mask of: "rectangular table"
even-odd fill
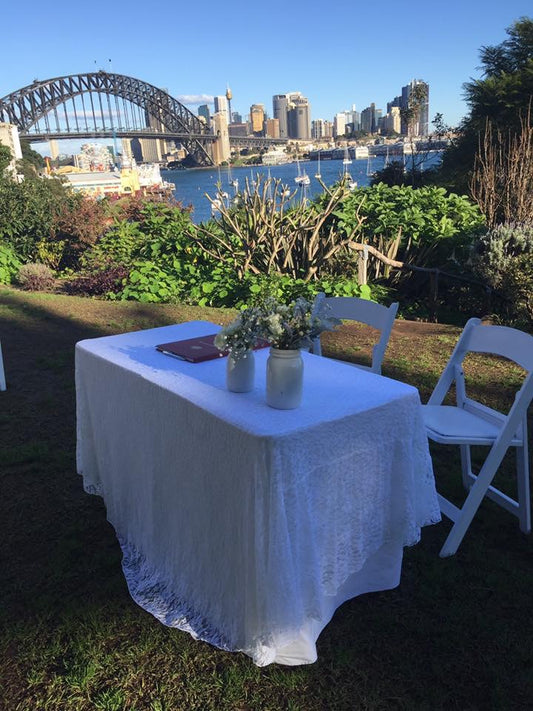
[[[304,352],[304,392],[302,405],[296,410],[274,410],[265,404],[266,349],[256,352],[256,384],[252,393],[236,394],[225,389],[225,358],[192,365],[156,351],[157,344],[216,332],[220,327],[208,322],[196,322],[82,341],[76,345],[77,441],[78,472],[83,476],[85,490],[102,496],[123,550],[123,568],[133,600],[165,623],[226,650],[244,651],[259,665],[309,663],[316,660],[316,638],[341,603],[358,594],[395,587],[399,584],[403,547],[418,542],[422,526],[441,520],[417,389],[347,365]]]

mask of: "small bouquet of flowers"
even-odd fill
[[[318,337],[322,332],[334,330],[336,326],[341,324],[341,320],[336,318],[329,314],[329,308],[324,301],[325,295],[320,293],[313,302],[300,297],[290,305],[281,304],[272,297],[267,298],[260,309],[260,336],[269,342],[273,348],[284,350],[293,350],[311,346],[314,339]]]
[[[236,319],[222,329],[215,337],[214,343],[217,348],[222,351],[228,351],[235,361],[241,358],[256,345],[261,336],[261,323],[262,313],[260,309],[256,307],[249,307],[240,312]]]

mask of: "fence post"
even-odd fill
[[[430,286],[429,303],[429,315],[431,322],[436,323],[437,321],[437,311],[438,291],[439,269],[435,269],[430,271],[430,278],[429,282]]]
[[[367,285],[367,276],[368,254],[368,247],[365,243],[363,250],[358,252],[358,281],[359,285]]]

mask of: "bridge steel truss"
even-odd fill
[[[118,97],[138,106],[163,126],[165,131],[158,132],[150,131],[149,137],[178,139],[198,164],[213,164],[212,158],[206,148],[215,138],[201,121],[181,103],[159,88],[138,79],[101,70],[93,73],[70,75],[36,82],[0,99],[0,121],[16,125],[22,137],[35,140],[81,136],[96,136],[95,131],[80,131],[78,117],[74,116],[75,129],[70,127],[66,110],[65,115],[67,130],[35,134],[30,132],[31,128],[43,119],[48,127],[48,114],[55,111],[57,120],[57,107],[78,96],[97,94]],[[125,136],[130,134],[138,136],[143,135],[138,131],[125,131],[113,126],[111,112],[109,129],[105,129],[104,111],[101,112],[104,129],[100,136],[111,135]]]

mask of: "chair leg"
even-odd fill
[[[470,477],[472,473],[471,466],[471,451],[469,445],[460,445],[461,462],[462,472],[462,479],[465,490],[469,490],[471,486],[471,482]]]
[[[6,389],[5,371],[4,370],[3,359],[1,345],[0,343],[0,391],[5,391]]]
[[[455,554],[465,535],[467,530],[475,515],[500,465],[507,447],[506,441],[501,448],[492,448],[469,492],[469,493],[451,530],[439,554],[442,557],[450,556]]]
[[[516,464],[518,493],[519,513],[519,522],[520,530],[525,533],[531,533],[531,527],[530,495],[529,484],[529,476],[528,453],[527,434],[525,435],[523,447],[516,447]]]

